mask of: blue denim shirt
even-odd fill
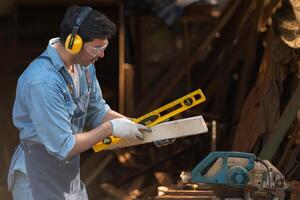
[[[27,68],[19,78],[17,86],[16,95],[13,110],[13,120],[14,124],[19,130],[20,134],[19,136],[21,141],[24,141],[43,144],[49,154],[53,155],[60,160],[64,160],[75,144],[75,139],[71,127],[71,117],[76,107],[65,80],[58,70],[65,66],[56,50],[52,47],[54,43],[58,42],[59,38],[50,39],[47,49],[41,55],[49,57],[52,61],[45,59],[35,59]],[[90,73],[92,82],[87,114],[85,124],[92,128],[101,124],[104,117],[110,108],[102,97],[102,93],[96,77],[95,68],[92,64],[86,67]],[[26,170],[24,153],[19,144],[14,154],[12,159],[8,176],[8,184],[10,188],[13,181],[13,171],[20,170],[26,174]],[[87,92],[88,86],[84,72],[81,66],[79,72],[80,82],[80,91]]]

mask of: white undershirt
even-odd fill
[[[74,65],[74,72],[68,70],[69,73],[72,78],[76,92],[79,97],[80,91],[80,87],[78,68],[79,66],[78,65]]]
[[[73,72],[69,70],[67,70],[70,75],[72,78],[74,85],[77,95],[77,98],[80,94],[80,86],[79,75],[78,70],[80,66],[77,64],[75,64],[74,67],[74,72]],[[54,38],[49,41],[51,42],[49,42],[52,47],[54,47],[54,45],[58,43],[61,40],[58,38]]]

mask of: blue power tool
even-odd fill
[[[193,181],[211,184],[223,184],[231,186],[244,187],[250,180],[249,176],[249,172],[254,169],[254,161],[256,160],[256,156],[252,154],[248,153],[238,152],[224,152],[212,152],[195,167],[192,171],[192,177]]]
[[[286,190],[285,180],[283,175],[268,161],[259,159],[253,154],[241,152],[230,152],[221,151],[217,152],[212,152],[206,157],[191,171],[192,182],[210,184],[217,197],[231,197],[232,193],[231,190],[235,190],[239,193],[242,192],[244,199],[253,199],[249,197],[260,192],[266,192],[270,196],[277,196]]]

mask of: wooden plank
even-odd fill
[[[297,119],[297,120],[294,126],[288,131],[290,132],[289,136],[289,140],[285,146],[284,149],[283,154],[282,154],[280,159],[277,165],[278,166],[277,168],[284,174],[286,174],[287,164],[289,162],[291,155],[291,153],[295,144],[296,139],[297,135],[300,131],[300,125],[299,120],[300,114],[298,110]]]
[[[126,114],[124,113],[125,111],[125,42],[124,17],[124,4],[123,0],[119,0],[119,112],[123,114]]]
[[[244,63],[240,76],[240,80],[238,86],[238,93],[235,101],[234,118],[234,123],[236,120],[237,122],[240,115],[242,107],[248,94],[251,87],[252,86],[251,79],[253,79],[253,67],[255,63],[256,59],[256,49],[258,36],[257,29],[257,25],[259,20],[263,13],[263,5],[264,1],[258,0],[257,1],[256,0],[257,4],[256,10],[257,9],[251,21],[250,29],[248,33],[248,46],[246,50],[246,54],[245,56]]]
[[[215,195],[212,190],[170,190],[170,189],[166,191],[165,190],[164,195],[170,195],[187,196],[215,196]]]
[[[124,114],[127,116],[133,116],[134,112],[134,103],[135,99],[134,98],[135,94],[134,85],[134,66],[130,64],[126,63],[124,64],[125,76],[125,88],[126,94],[124,98],[125,99],[124,108]]]
[[[183,200],[187,199],[200,200],[214,200],[218,199],[216,197],[208,196],[180,196],[166,195],[162,195],[164,196],[159,196],[154,199],[159,200],[169,200],[178,199]]]
[[[94,180],[95,180],[100,173],[110,162],[113,158],[114,156],[110,154],[111,155],[107,155],[104,159],[98,166],[94,166],[94,169],[89,175],[84,182],[85,182],[87,188]]]
[[[164,186],[159,186],[158,189],[158,196],[154,199],[211,199],[218,200],[214,193],[211,189],[207,189],[205,188],[210,186],[206,185],[202,185],[197,189],[192,189],[192,187],[189,188],[191,189],[182,189],[182,186],[185,185],[185,184],[181,185],[172,185],[168,187]]]
[[[290,67],[294,64],[296,58],[294,54],[294,49],[290,48],[281,41],[280,37],[275,35],[272,30],[277,29],[274,24],[269,30],[265,52],[260,67],[255,87],[253,88],[244,105],[242,113],[236,133],[236,137],[233,146],[233,150],[240,151],[251,151],[258,138],[261,136],[269,135],[270,133],[274,133],[274,128],[278,121],[281,108],[280,96],[282,92],[282,88],[286,88],[283,83],[288,75],[283,71],[288,71]]]
[[[184,63],[180,63],[176,66],[172,67],[166,76],[159,82],[154,86],[149,91],[148,95],[140,102],[136,109],[137,115],[145,112],[145,105],[149,111],[150,110],[158,106],[169,93],[173,88],[184,76],[186,72],[186,67],[181,66],[190,66],[194,65],[197,61],[199,57],[199,55],[203,54],[203,51],[207,50],[208,47],[215,38],[216,33],[223,29],[225,25],[231,18],[234,13],[242,1],[240,0],[236,0],[230,4],[230,6],[226,13],[220,17],[220,19],[213,29],[202,44],[193,53]]]
[[[174,183],[172,178],[169,173],[163,172],[154,172],[154,175],[159,185],[173,185]]]
[[[212,120],[211,125],[211,151],[216,151],[217,135],[217,122],[216,120]]]
[[[300,167],[300,163],[299,160],[297,164],[295,161],[296,164],[290,169],[289,170],[287,173],[286,178],[287,180],[291,180],[295,179],[296,172],[299,172]],[[294,157],[298,156],[296,155],[297,153],[299,156],[299,152],[294,152],[296,153],[294,155],[296,156]],[[298,197],[297,200],[299,199]],[[296,151],[295,149],[294,151]],[[298,175],[297,177],[299,177]]]
[[[260,66],[259,70],[259,74],[255,85],[250,92],[244,104],[240,115],[239,122],[236,129],[232,150],[237,151],[243,151],[247,152],[251,151],[253,147],[260,135],[266,133],[270,132],[279,117],[279,105],[278,100],[279,94],[277,88],[273,87],[276,85],[273,81],[278,79],[276,77],[277,73],[274,72],[275,65],[274,61],[270,60],[272,54],[275,50],[276,43],[278,48],[278,40],[273,33],[272,29],[270,29],[267,36],[266,43],[267,43],[262,60]]]
[[[263,14],[260,19],[259,22],[258,26],[258,30],[262,31],[266,31],[269,24],[271,20],[272,15],[273,15],[278,8],[282,6],[281,5],[282,0],[269,0],[269,2],[266,2]]]
[[[118,199],[123,200],[124,198],[124,200],[128,198],[127,194],[122,190],[117,188],[114,186],[108,183],[103,183],[100,185],[100,189],[101,188],[113,197],[117,198]]]
[[[189,43],[190,43],[189,37],[188,24],[186,21],[183,21],[183,27],[184,31],[183,38],[184,46],[183,44],[184,52],[185,57],[188,57],[190,53],[190,47]],[[186,66],[186,91],[191,91],[192,89],[191,71],[191,67],[193,66]]]
[[[141,199],[139,200],[153,199],[153,194],[157,191],[157,189],[156,185],[150,185],[152,186],[148,186],[144,188],[143,188],[140,194],[141,195],[138,195],[136,199],[138,200]],[[152,198],[150,198],[151,196]]]
[[[173,138],[177,138],[194,135],[200,134],[208,132],[208,129],[204,120],[202,116],[195,116],[197,117],[193,117],[162,123],[151,127],[152,131],[151,133],[144,132],[144,139],[143,141],[136,139],[122,139],[120,142],[113,145],[107,146],[109,147],[104,150],[109,150],[117,148],[122,148],[137,145],[148,143],[160,140],[170,139]]]
[[[140,190],[140,189],[145,179],[145,176],[142,176],[134,180],[131,184],[129,189],[127,190],[130,191],[131,194],[135,192],[134,191],[138,190],[139,192]]]
[[[233,70],[237,67],[238,63],[245,58],[245,52],[248,48],[247,47],[247,43],[245,43],[245,37],[248,41],[249,33],[249,22],[252,18],[252,14],[254,9],[253,2],[243,1],[242,5],[239,7],[238,11],[234,14],[233,19],[235,20],[231,20],[220,34],[220,37],[216,43],[217,44],[213,44],[213,49],[206,60],[208,60],[201,66],[210,66],[204,73],[200,70],[193,75],[200,78],[202,87],[205,87],[206,96],[212,101],[214,100],[214,107],[210,112],[217,113],[224,113],[224,109],[227,109],[223,102],[228,100],[228,91],[232,85],[227,84],[231,82]],[[202,108],[208,105],[209,104],[204,104]],[[222,87],[222,90],[218,89]]]
[[[89,0],[75,0],[71,1],[67,0],[48,0],[44,1],[36,0],[15,0],[15,4],[16,6],[25,5],[41,5],[45,6],[54,5],[76,5],[74,4],[83,5],[116,5],[118,4],[118,0],[103,0],[99,1]]]
[[[274,130],[272,134],[268,139],[262,150],[259,155],[260,158],[266,160],[272,160],[272,159],[275,154],[285,135],[292,122],[295,118],[297,113],[300,108],[300,100],[299,102],[300,96],[300,80],[298,84],[298,85],[293,95],[284,111],[279,120],[277,124],[275,125]]]

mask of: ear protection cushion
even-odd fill
[[[79,53],[83,45],[83,42],[81,37],[77,34],[76,34],[73,42],[71,42],[72,36],[72,34],[69,34],[65,42],[65,47],[68,52],[74,55]],[[73,45],[71,45],[69,44],[73,43]],[[71,48],[69,47],[71,46]]]
[[[65,47],[67,51],[74,55],[79,53],[81,49],[83,46],[83,41],[82,39],[77,33],[80,26],[89,13],[93,10],[91,7],[82,7],[82,11],[79,14],[72,29],[72,33],[68,35],[68,36],[65,42]]]

